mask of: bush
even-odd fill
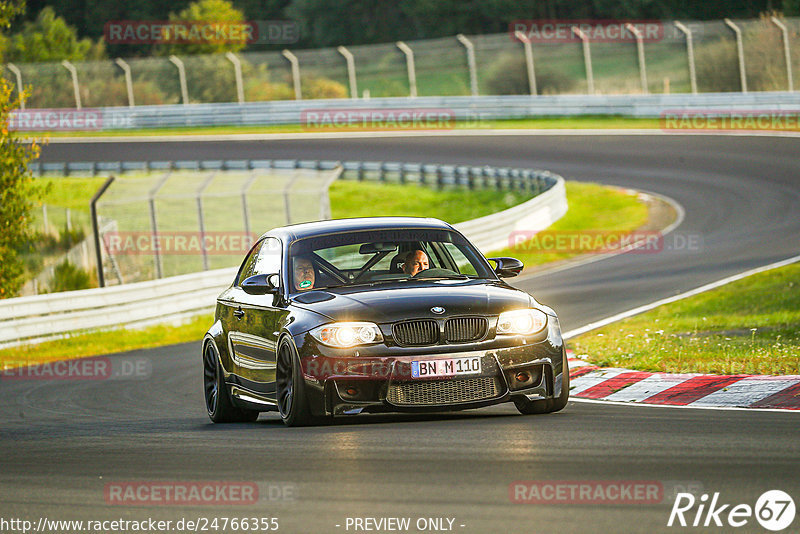
[[[324,99],[347,98],[349,95],[348,89],[340,83],[330,79],[322,77],[309,76],[303,78],[301,82],[301,91],[304,99]]]
[[[741,87],[736,46],[726,41],[722,40],[697,48],[696,71],[698,88],[699,92],[732,92],[739,91]]]
[[[524,57],[507,54],[500,57],[491,71],[487,79],[486,84],[490,94],[503,95],[520,95],[529,94],[529,88],[527,67]],[[576,80],[561,72],[547,67],[535,67],[535,71],[537,86],[537,93],[542,94],[557,94],[569,92],[576,84]]]
[[[51,292],[58,292],[85,289],[92,287],[90,274],[74,265],[69,260],[65,260],[55,267],[53,279],[50,285]]]

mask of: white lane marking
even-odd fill
[[[749,406],[756,402],[781,391],[800,382],[800,377],[753,376],[741,380],[712,393],[692,403],[697,406]]]
[[[590,372],[584,375],[574,378],[570,380],[570,396],[576,395],[588,389],[620,374],[631,371],[624,369],[601,369],[599,370]]]
[[[759,412],[794,413],[800,416],[800,410],[793,410],[773,408],[749,408],[729,406],[714,407],[704,406],[697,406],[695,403],[684,405],[647,404],[647,403],[612,401],[601,399],[589,399],[570,396],[569,402],[587,403],[623,406],[629,407],[633,406],[640,407],[671,409],[690,409],[720,411],[736,411]]]
[[[594,366],[595,364],[581,359],[575,358],[568,358],[568,369],[572,369],[589,366]]]
[[[661,135],[666,136],[721,136],[744,137],[777,137],[800,138],[800,132],[723,132],[701,131],[666,131],[655,129],[474,129],[459,130],[391,131],[342,132],[328,133],[272,133],[238,134],[194,134],[189,133],[168,135],[134,135],[103,137],[49,137],[49,143],[88,143],[99,142],[103,143],[156,142],[230,141],[294,140],[301,139],[335,139],[384,137],[388,138],[407,137],[444,137],[513,136],[643,136]]]
[[[800,255],[783,260],[736,274],[679,294],[631,309],[600,320],[562,334],[564,339],[572,338],[584,333],[618,321],[653,309],[662,305],[678,301],[728,284],[750,276],[756,274],[795,263],[800,261]]]
[[[640,402],[646,399],[682,383],[691,378],[698,375],[680,375],[654,374],[620,390],[604,398],[607,400],[623,402]]]

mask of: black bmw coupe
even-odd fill
[[[514,258],[486,258],[460,233],[446,222],[429,218],[378,217],[306,223],[273,229],[262,236],[247,254],[231,286],[218,296],[214,323],[203,339],[204,390],[207,410],[212,422],[254,421],[262,411],[278,411],[286,425],[295,426],[319,423],[360,412],[461,410],[512,401],[522,414],[551,413],[565,408],[569,394],[569,372],[558,319],[554,311],[501,279],[517,275],[524,265]]]

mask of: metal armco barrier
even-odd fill
[[[124,285],[0,300],[0,348],[45,340],[89,330],[142,326],[155,323],[180,320],[213,310],[216,296],[232,282],[238,267],[232,267]],[[392,162],[350,162],[341,162],[343,169],[342,178],[351,180],[390,181],[444,187],[516,189],[532,191],[533,198],[521,204],[494,214],[454,225],[485,254],[508,246],[510,237],[514,231],[536,232],[547,228],[567,212],[567,201],[563,178],[548,171],[504,168]],[[334,168],[340,163],[334,161],[286,160],[247,161],[135,162],[64,164],[34,164],[36,172],[118,172],[171,168],[257,168],[262,165],[277,168]]]
[[[95,120],[89,123],[93,126],[75,129],[100,131],[151,128],[303,124],[305,113],[316,110],[395,110],[447,110],[455,120],[462,121],[466,127],[482,127],[481,121],[549,116],[615,115],[657,118],[667,112],[796,111],[800,110],[800,92],[751,92],[735,93],[617,95],[464,96],[403,98],[344,99],[202,104],[96,108],[77,112],[73,110],[27,110],[14,113],[27,113],[31,124],[48,124],[47,120],[34,121],[35,114],[74,113],[94,114]],[[330,127],[307,125],[304,130],[321,132],[332,131]]]

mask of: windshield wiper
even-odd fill
[[[422,280],[426,280],[447,279],[452,279],[467,280],[472,278],[468,275],[462,274],[458,274],[456,275],[440,275],[430,276],[414,277],[411,279]]]

